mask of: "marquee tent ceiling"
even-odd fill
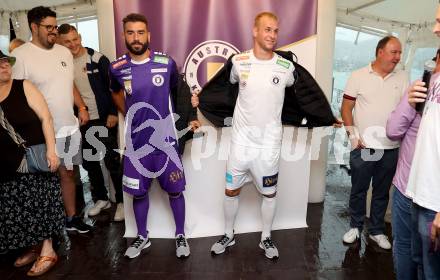
[[[433,22],[434,15],[439,1],[437,0],[421,0],[417,1],[413,0],[336,0],[339,13],[341,16],[345,13],[350,13],[362,17],[368,17],[379,18],[385,20],[393,21],[406,24],[423,24]],[[72,6],[95,2],[92,0],[0,0],[0,10],[7,11],[26,10],[39,5],[43,5],[53,7],[63,5]]]
[[[413,0],[336,0],[339,13],[338,16],[344,14],[353,14],[362,17],[368,17],[390,21],[394,21],[398,23],[420,25],[427,23],[433,23],[435,14],[439,1],[437,0],[421,0],[417,1]]]
[[[24,10],[28,10],[34,7],[42,5],[43,6],[51,6],[51,7],[60,5],[71,4],[78,2],[83,2],[85,1],[69,0],[3,0],[1,1],[0,2],[0,10],[11,11]]]

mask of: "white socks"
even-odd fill
[[[276,209],[276,197],[270,198],[263,196],[262,201],[261,209],[262,215],[262,230],[261,241],[271,236],[272,225]],[[231,197],[225,195],[224,204],[225,228],[225,234],[230,238],[232,238],[234,234],[234,225],[237,213],[238,213],[239,200],[239,196]]]
[[[238,212],[239,200],[239,196],[230,197],[225,195],[224,204],[225,227],[225,234],[230,238],[232,238],[234,234],[233,230],[234,226],[235,219]]]
[[[262,231],[261,240],[263,240],[271,236],[271,230],[276,208],[276,197],[269,198],[265,196],[263,196],[261,208],[262,216]]]

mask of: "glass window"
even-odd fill
[[[415,50],[413,61],[410,73],[410,77],[411,81],[418,80],[416,79],[421,79],[423,74],[424,68],[424,64],[428,61],[430,60],[436,55],[437,49],[433,48],[419,48]]]
[[[97,19],[94,19],[90,20],[77,22],[77,27],[78,31],[81,35],[82,41],[82,45],[86,47],[89,47],[98,51],[99,51],[99,45],[98,26]]]
[[[332,107],[335,109],[335,113],[339,115],[339,111],[342,100],[342,93],[345,87],[347,81],[351,73],[355,70],[363,67],[375,59],[375,51],[377,43],[382,37],[382,36],[375,35],[338,26],[336,29],[335,40],[335,47],[333,71],[334,83],[334,88],[332,98]]]

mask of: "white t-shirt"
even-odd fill
[[[232,130],[232,142],[243,146],[247,146],[257,148],[277,148],[281,147],[282,131],[281,114],[284,100],[285,88],[293,85],[294,81],[293,72],[294,68],[293,63],[274,53],[273,59],[267,60],[260,60],[255,57],[252,50],[236,55],[232,59],[233,64],[230,76],[230,83],[239,83],[239,92],[238,97],[234,111]]]
[[[88,77],[86,66],[88,56],[87,52],[83,52],[85,53],[79,57],[74,58],[74,81],[76,86],[79,91],[82,98],[88,109],[90,120],[94,120],[99,119],[99,115],[95,96],[91,87]]]
[[[52,49],[48,50],[41,48],[30,42],[28,42],[23,45],[15,49],[10,55],[16,57],[16,62],[13,68],[13,78],[30,80],[43,94],[47,103],[53,119],[55,132],[57,138],[66,137],[71,135],[78,130],[78,122],[74,114],[73,108],[74,104],[73,91],[73,80],[74,76],[73,65],[73,58],[69,50],[61,45],[55,44]]]
[[[418,205],[436,212],[440,212],[440,174],[439,170],[440,164],[440,79],[440,72],[432,76],[430,84],[428,97],[418,131],[416,145],[408,182],[406,193]]]
[[[367,148],[380,149],[391,149],[399,147],[399,142],[390,140],[386,135],[386,123],[391,112],[395,109],[408,85],[408,77],[405,71],[395,70],[383,78],[378,73],[374,72],[370,63],[369,65],[353,72],[348,81],[345,90],[344,95],[355,99],[354,116],[354,125],[358,130],[360,138]]]

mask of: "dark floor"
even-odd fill
[[[391,251],[384,251],[373,245],[366,245],[367,239],[364,235],[361,243],[350,247],[342,244],[341,237],[348,228],[348,219],[347,206],[349,191],[349,178],[343,169],[335,168],[328,175],[327,193],[323,204],[309,204],[307,219],[309,227],[303,229],[283,230],[273,232],[273,238],[279,246],[280,258],[277,262],[266,259],[258,245],[260,234],[254,233],[237,235],[237,245],[230,247],[222,256],[210,256],[209,249],[218,237],[201,238],[189,240],[191,247],[191,256],[184,260],[176,259],[174,253],[175,249],[173,240],[161,239],[152,239],[152,246],[139,257],[132,260],[123,257],[127,245],[126,240],[121,237],[124,231],[124,223],[110,222],[114,209],[104,212],[97,220],[92,234],[70,234],[70,247],[64,243],[59,251],[60,260],[54,269],[40,278],[45,279],[201,279],[340,279],[370,280],[394,279]],[[26,278],[26,272],[30,267],[17,269],[12,266],[16,252],[0,255],[0,280]]]

